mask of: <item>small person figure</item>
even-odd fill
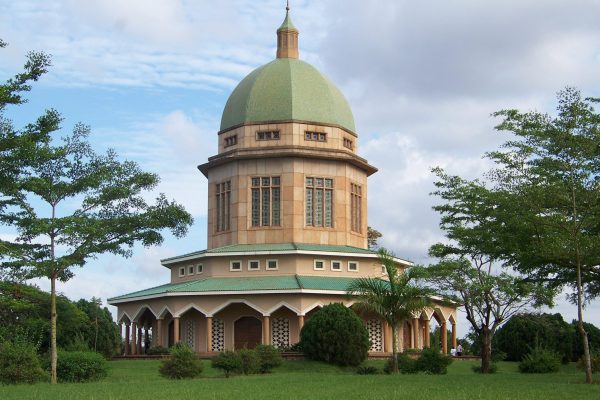
[[[463,350],[461,343],[460,345],[459,343],[456,349],[456,356],[462,356]]]
[[[450,354],[452,357],[456,356],[457,350],[455,348],[451,348]]]

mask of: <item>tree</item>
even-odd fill
[[[348,289],[348,295],[356,299],[355,307],[360,311],[373,313],[388,323],[392,329],[392,344],[393,372],[398,373],[397,348],[397,340],[398,330],[405,320],[410,319],[419,314],[432,303],[430,297],[434,294],[433,290],[415,285],[412,270],[399,271],[393,255],[382,247],[379,251],[379,260],[386,270],[388,280],[364,277],[353,281]]]
[[[501,256],[508,260],[522,272],[552,288],[572,287],[574,291],[572,299],[578,308],[578,328],[583,347],[587,384],[592,382],[589,346],[583,315],[584,303],[600,294],[600,149],[600,116],[593,107],[600,100],[591,98],[583,99],[577,89],[567,88],[558,93],[557,116],[536,112],[521,113],[517,110],[504,110],[493,114],[504,119],[495,129],[515,134],[516,138],[506,143],[501,150],[487,154],[499,167],[489,175],[497,185],[498,190],[507,193],[506,200],[517,205],[512,218],[506,218],[499,234],[506,238],[510,236],[519,240],[507,241]]]
[[[56,383],[57,348],[56,341],[56,281],[64,282],[74,277],[74,267],[83,267],[88,260],[107,252],[127,257],[131,255],[133,244],[140,243],[147,247],[163,242],[162,229],[169,229],[177,238],[185,235],[193,219],[182,206],[166,199],[161,193],[152,205],[143,194],[155,188],[159,181],[158,175],[142,171],[135,162],[119,160],[113,149],[102,155],[97,154],[87,140],[90,128],[77,123],[71,135],[57,141],[52,135],[60,129],[61,117],[57,111],[49,110],[35,122],[18,131],[2,116],[6,105],[24,103],[18,93],[28,90],[27,81],[37,79],[50,64],[48,56],[31,52],[24,72],[0,87],[0,118],[0,156],[3,175],[0,180],[0,223],[11,226],[18,235],[13,241],[0,240],[1,267],[21,278],[47,277],[51,284],[51,382]]]
[[[487,188],[479,181],[466,181],[458,177],[448,175],[438,167],[434,171],[439,179],[435,184],[438,189],[434,193],[445,201],[433,208],[441,214],[440,226],[445,232],[450,244],[434,244],[429,251],[430,256],[439,258],[439,263],[417,269],[418,273],[445,296],[462,305],[466,312],[466,317],[475,333],[479,336],[482,344],[482,373],[490,373],[492,350],[492,339],[497,329],[512,316],[530,305],[535,307],[551,303],[554,292],[534,282],[529,282],[526,277],[515,273],[510,266],[500,256],[502,247],[506,244],[495,234],[500,230],[506,215],[511,215],[512,209],[498,206],[504,199],[503,194]]]
[[[367,235],[368,239],[368,248],[373,250],[378,248],[378,240],[383,236],[382,233],[375,229],[369,226],[368,229]]]

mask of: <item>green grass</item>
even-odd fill
[[[108,378],[99,382],[83,384],[60,384],[54,387],[48,384],[0,386],[0,400],[20,399],[130,399],[134,398],[154,400],[213,399],[378,399],[444,400],[477,399],[541,399],[545,400],[578,398],[585,399],[600,399],[600,384],[584,385],[584,374],[576,369],[573,364],[563,366],[558,374],[530,375],[518,373],[516,363],[501,363],[497,374],[484,376],[471,372],[472,362],[455,362],[450,366],[448,375],[439,376],[423,375],[357,375],[352,368],[339,368],[324,364],[308,361],[287,361],[270,375],[238,376],[227,379],[217,370],[213,370],[208,361],[204,362],[204,371],[200,379],[180,381],[171,381],[158,376],[159,361],[143,361],[111,361]],[[384,361],[370,361],[369,364],[382,368]]]

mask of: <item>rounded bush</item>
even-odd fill
[[[523,373],[554,373],[559,371],[560,365],[560,357],[557,353],[547,350],[539,348],[534,348],[529,354],[525,355],[523,359],[519,364],[519,370]]]
[[[254,350],[257,354],[260,360],[260,373],[269,373],[272,369],[281,365],[282,361],[281,353],[278,349],[273,346],[269,345],[258,345]]]
[[[301,332],[301,345],[305,355],[310,358],[344,366],[348,365],[357,366],[366,359],[370,345],[367,330],[360,318],[351,310],[338,302],[324,307],[306,322]]]
[[[242,371],[242,360],[239,354],[232,351],[226,351],[218,353],[218,355],[212,358],[211,363],[213,368],[221,369],[225,374],[227,378],[233,373],[238,373]]]
[[[258,354],[255,350],[246,349],[242,349],[238,351],[241,361],[241,370],[244,375],[248,375],[255,374],[259,373],[261,369],[261,362],[260,358]]]
[[[159,371],[162,376],[172,379],[187,379],[194,378],[200,375],[202,371],[202,364],[194,352],[189,346],[180,343],[172,347],[170,351],[171,357],[163,360]]]
[[[379,370],[377,367],[373,366],[366,366],[362,365],[364,366],[359,366],[356,371],[357,374],[362,375],[372,375],[379,374]]]
[[[492,374],[496,373],[498,369],[498,365],[495,363],[491,363],[490,366],[488,373],[491,374]],[[482,367],[479,363],[479,365],[475,365],[471,367],[472,371],[476,373],[481,373],[482,371]]]
[[[435,374],[437,375],[446,374],[448,366],[453,362],[452,358],[445,355],[439,352],[438,348],[426,348],[422,350],[420,357],[416,361],[418,371],[424,372],[430,374]]]
[[[104,357],[100,354],[95,352],[69,351],[59,351],[57,361],[57,377],[60,382],[86,382],[99,380],[107,376],[107,363]]]
[[[42,380],[46,380],[48,376],[44,370],[43,370],[34,345],[26,342],[17,341],[19,342],[5,342],[0,344],[0,382],[4,384],[35,383]]]

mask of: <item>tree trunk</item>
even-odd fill
[[[398,367],[397,348],[397,333],[398,329],[397,325],[392,325],[392,372],[394,373],[398,373]]]
[[[56,282],[57,276],[55,272],[51,276],[51,384],[57,384],[57,322],[56,299]]]
[[[592,377],[592,372],[588,338],[583,323],[583,309],[582,296],[581,273],[581,268],[580,261],[578,258],[577,263],[577,295],[578,317],[578,330],[581,337],[584,350],[584,361],[586,376],[586,383],[591,384],[593,380]]]
[[[491,355],[492,351],[491,344],[491,334],[487,328],[484,328],[482,334],[482,341],[481,364],[481,373],[486,374],[490,373],[491,365]]]

